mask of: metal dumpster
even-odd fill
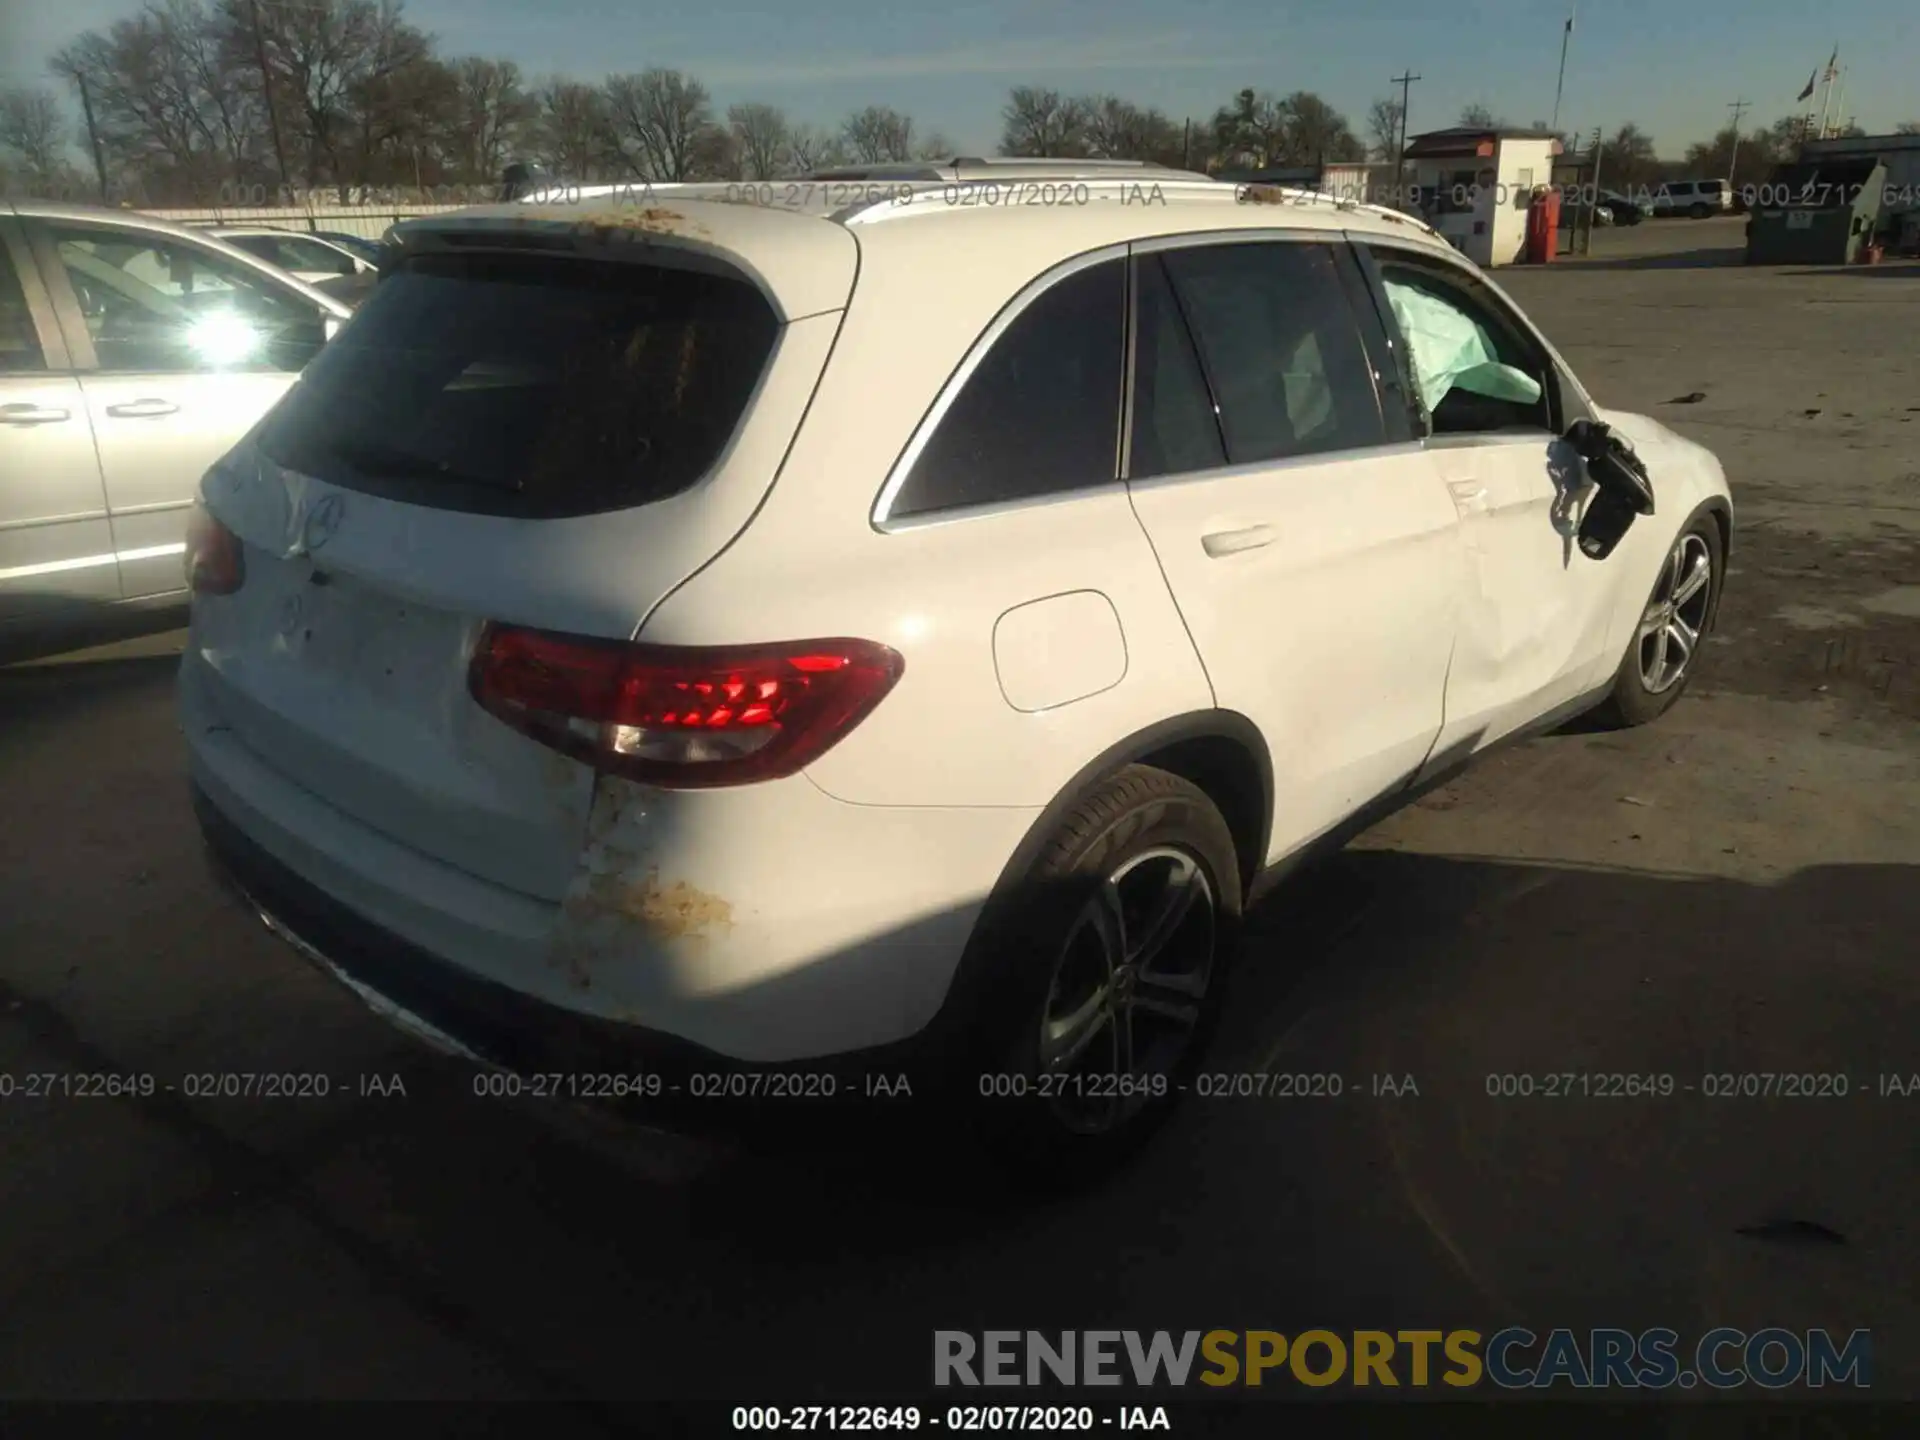
[[[1854,263],[1876,230],[1886,187],[1886,170],[1875,157],[1801,160],[1776,167],[1769,179],[1755,188],[1747,231],[1746,261],[1750,264],[1844,265]]]

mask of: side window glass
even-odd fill
[[[45,369],[45,358],[20,278],[5,243],[0,241],[0,374],[40,371]]]
[[[1137,271],[1135,372],[1129,462],[1129,478],[1140,479],[1219,468],[1225,464],[1225,450],[1211,396],[1190,335],[1159,256],[1149,255],[1140,260]]]
[[[1437,433],[1480,433],[1522,427],[1551,430],[1546,362],[1488,307],[1461,286],[1408,266],[1386,261],[1380,268],[1395,321],[1408,347],[1418,391]]]
[[[344,255],[327,246],[303,239],[291,239],[279,241],[281,268],[293,271],[347,275],[353,272],[352,262]]]
[[[1219,413],[1230,463],[1247,464],[1384,444],[1387,437],[1359,330],[1330,247],[1314,243],[1270,242],[1225,244],[1168,252],[1166,266],[1196,339]]]
[[[1040,294],[1008,326],[964,383],[891,504],[889,516],[902,518],[955,508],[1041,497],[1112,482],[1116,478],[1124,351],[1125,262],[1115,259],[1069,275]]]
[[[317,309],[238,264],[171,237],[87,227],[60,228],[52,234],[103,371],[294,371],[301,370],[325,342],[323,320]]]

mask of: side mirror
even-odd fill
[[[1470,367],[1453,376],[1452,387],[1484,398],[1528,407],[1538,403],[1544,391],[1538,380],[1515,367],[1497,361],[1488,361]]]
[[[1607,558],[1638,516],[1655,514],[1655,497],[1647,470],[1629,444],[1603,423],[1582,419],[1569,428],[1564,438],[1583,458],[1596,491],[1579,525],[1577,543],[1582,553],[1595,561]]]

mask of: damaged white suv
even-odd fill
[[[259,429],[206,477],[189,559],[195,602],[180,691],[196,804],[218,865],[277,930],[395,1021],[437,1045],[513,1070],[618,1078],[672,1124],[674,1087],[797,1100],[858,1093],[862,1074],[918,1076],[1037,1167],[1077,1171],[1123,1154],[1182,1094],[1222,1003],[1235,925],[1255,878],[1340,837],[1496,744],[1604,702],[1625,722],[1649,720],[1680,694],[1717,604],[1732,515],[1720,464],[1648,418],[1600,412],[1552,349],[1493,285],[1421,223],[1383,210],[1118,166],[567,196],[409,221],[375,294]]]

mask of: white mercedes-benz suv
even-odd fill
[[[756,1094],[782,1106],[861,1094],[862,1076],[906,1074],[1035,1172],[1087,1174],[1132,1148],[1181,1096],[1224,1001],[1236,923],[1255,880],[1345,835],[1501,742],[1602,705],[1622,724],[1651,720],[1679,696],[1716,610],[1733,519],[1721,464],[1649,418],[1603,411],[1498,288],[1417,219],[1303,193],[1093,163],[983,167],[955,166],[770,185],[575,192],[410,221],[373,296],[262,424],[205,478],[189,559],[195,600],[180,693],[197,811],[218,866],[275,930],[406,1030],[496,1068],[582,1077],[580,1093],[638,1096],[675,1124],[674,1095]]]

